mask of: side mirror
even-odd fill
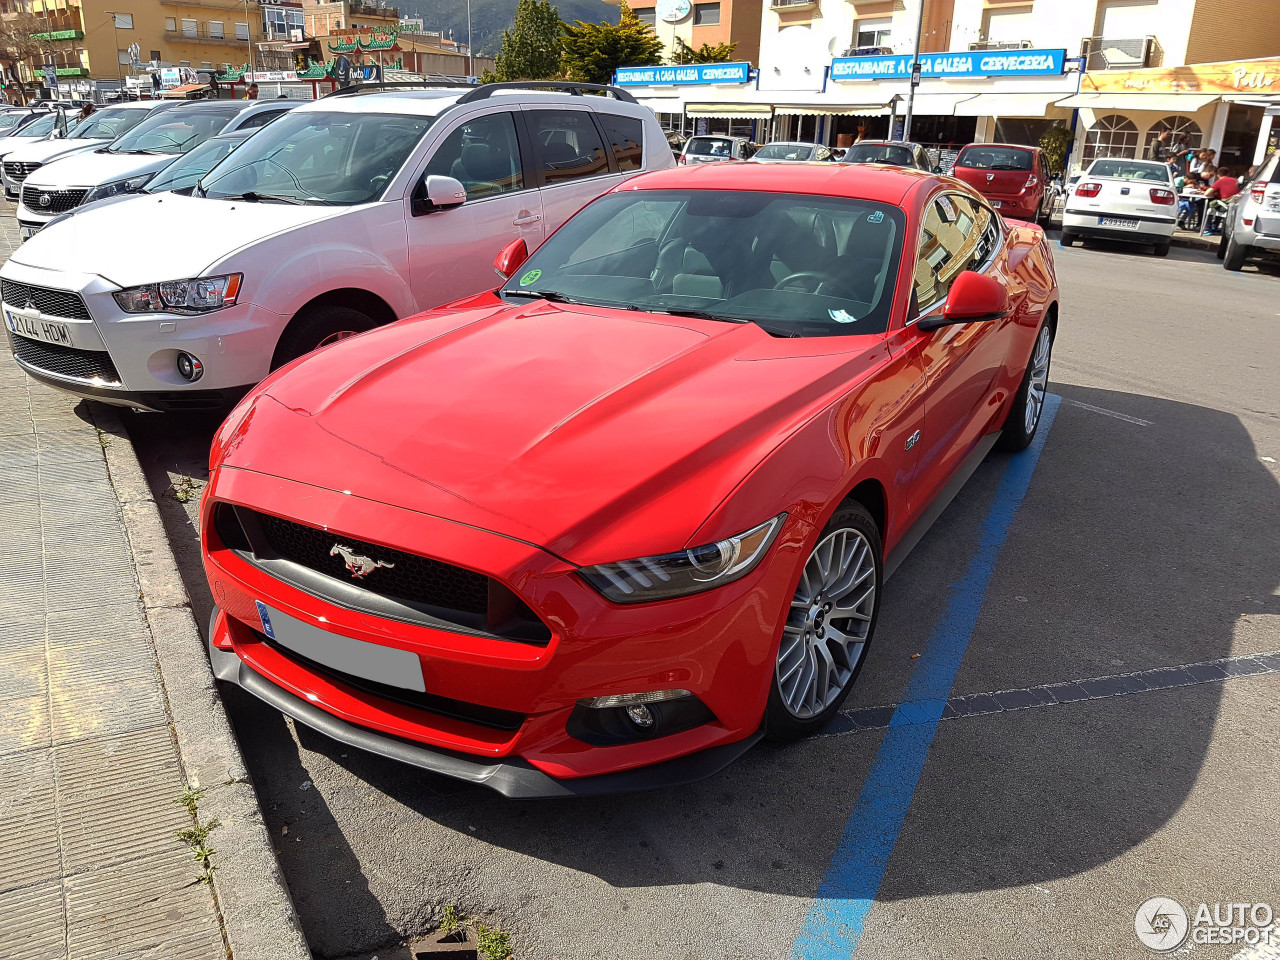
[[[917,322],[918,329],[927,332],[946,325],[996,320],[1004,316],[1009,310],[1007,290],[1003,284],[987,275],[968,270],[957,276],[950,289],[942,314],[923,318]]]
[[[505,281],[511,277],[527,259],[529,255],[525,239],[517,238],[509,243],[499,252],[494,261],[495,272]]]
[[[461,183],[454,178],[436,175],[429,175],[422,180],[414,191],[411,201],[411,211],[413,216],[422,216],[458,206],[465,202],[467,198],[465,189]]]

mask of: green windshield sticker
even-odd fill
[[[521,287],[526,287],[536,282],[541,276],[543,272],[539,269],[535,269],[527,272],[521,277],[519,283]]]

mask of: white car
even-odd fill
[[[100,150],[83,151],[55,160],[26,176],[16,213],[21,235],[27,239],[54,218],[81,204],[123,193],[134,193],[178,154],[184,153],[221,131],[262,126],[286,112],[291,105],[282,101],[251,101],[215,100],[182,102],[154,113]]]
[[[1060,244],[1069,248],[1077,239],[1098,237],[1152,245],[1156,256],[1167,256],[1175,228],[1177,195],[1170,167],[1165,163],[1117,158],[1100,158],[1094,160],[1065,198]]]
[[[751,158],[752,162],[770,162],[774,163],[820,161],[829,161],[833,159],[831,149],[820,144],[797,142],[786,142],[776,141],[760,147]]]
[[[16,142],[6,150],[4,146],[0,146],[0,155],[4,159],[0,166],[6,198],[18,200],[21,186],[26,177],[42,166],[64,156],[101,147],[120,136],[151,114],[154,109],[175,106],[174,102],[159,100],[147,100],[126,103],[101,109],[68,129],[65,137],[54,139],[25,140]]]
[[[518,238],[531,249],[586,203],[636,173],[675,165],[657,117],[622,90],[604,88],[611,97],[574,95],[584,85],[494,85],[334,95],[303,104],[253,136],[208,173],[190,196],[171,193],[133,197],[58,222],[22,245],[0,269],[0,300],[15,359],[32,377],[74,393],[149,410],[215,409],[233,401],[275,368],[330,341],[495,287],[494,256]]]

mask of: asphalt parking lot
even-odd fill
[[[1158,260],[1145,249],[1101,244],[1056,251],[1064,304],[1050,387],[1061,399],[1041,451],[991,456],[889,584],[875,643],[847,711],[828,736],[786,748],[760,746],[719,776],[685,789],[565,802],[513,802],[349,749],[299,727],[235,689],[224,693],[307,935],[317,957],[392,957],[399,942],[430,930],[448,902],[509,930],[517,958],[907,958],[1152,957],[1133,932],[1137,906],[1160,894],[1187,905],[1267,902],[1280,911],[1280,744],[1280,658],[1280,624],[1280,271],[1270,267],[1229,275],[1209,253],[1178,249]],[[197,559],[193,497],[184,505],[171,492],[203,480],[212,420],[130,414],[127,425],[161,504],[200,624],[211,604]],[[941,721],[893,708],[949,681],[946,659],[958,666]],[[1236,957],[1242,946],[1187,944],[1178,955]]]

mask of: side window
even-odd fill
[[[611,145],[619,170],[623,172],[641,170],[643,162],[643,123],[639,119],[604,113],[597,113],[597,118],[600,122]]]
[[[546,184],[550,186],[580,178],[602,175],[609,173],[606,153],[590,113],[583,111],[536,110],[527,112],[534,147]]]
[[[921,237],[913,278],[918,309],[923,312],[945,299],[957,275],[980,264],[986,256],[978,256],[984,248],[984,236],[990,232],[991,214],[983,206],[971,204],[966,198],[955,194],[942,194],[928,206],[922,224]]]
[[[260,128],[281,115],[287,111],[281,110],[275,111],[264,111],[250,118],[238,127],[238,129],[249,129]]]
[[[503,112],[475,118],[454,129],[436,150],[426,167],[425,174],[451,177],[462,183],[470,200],[523,189],[524,183],[518,143],[512,114]]]

